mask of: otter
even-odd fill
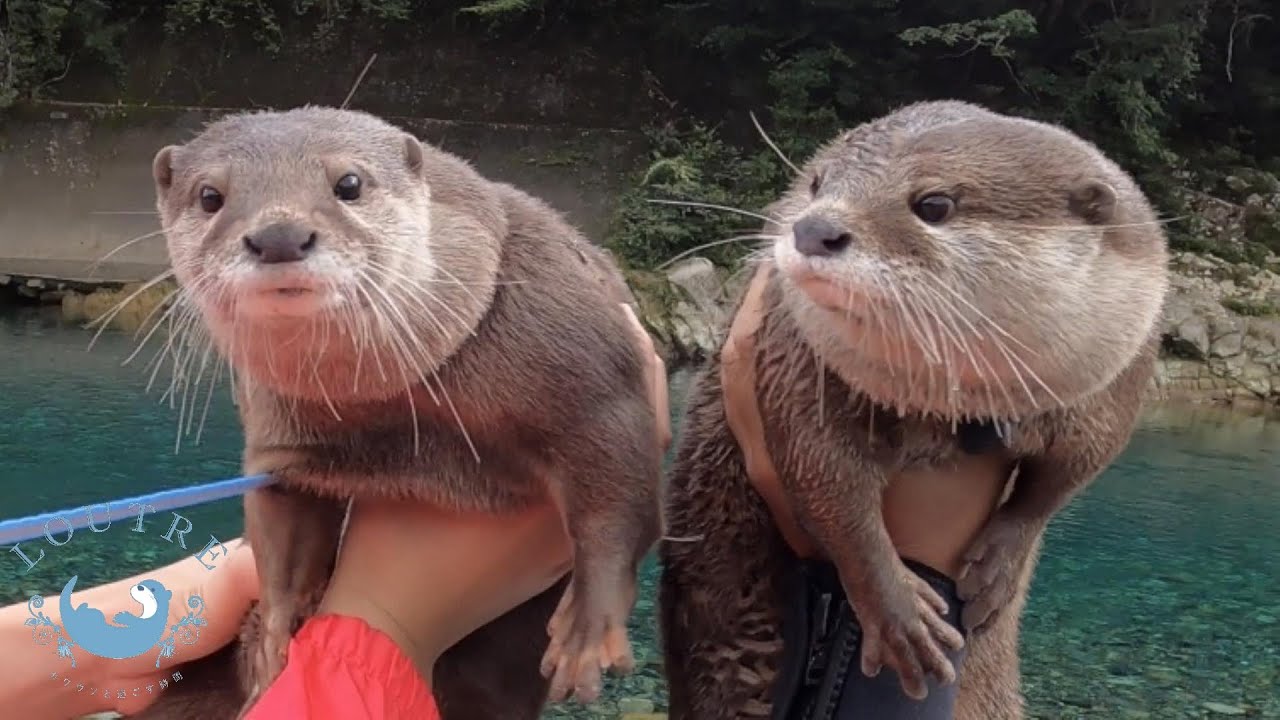
[[[659,536],[661,455],[643,367],[623,305],[635,302],[609,254],[588,243],[557,211],[513,186],[483,178],[470,164],[369,113],[310,106],[224,116],[184,145],[160,148],[153,161],[157,203],[184,309],[234,371],[235,396],[245,436],[244,473],[272,475],[275,484],[245,497],[245,536],[255,550],[263,594],[239,641],[212,661],[223,684],[239,677],[233,701],[246,709],[282,669],[289,637],[319,604],[334,564],[347,501],[380,495],[462,510],[503,513],[548,500],[558,503],[574,550],[573,571],[555,587],[467,638],[442,657],[432,684],[445,718],[536,718],[544,703],[572,697],[587,703],[599,695],[602,670],[628,671],[633,664],[625,626],[634,600],[638,565]],[[232,717],[236,713],[202,691],[161,701],[148,717]]]
[[[1157,320],[1168,288],[1166,238],[1147,199],[1132,178],[1092,144],[1061,127],[950,100],[911,104],[845,132],[822,146],[803,166],[788,190],[765,211],[773,253],[760,262],[763,314],[751,354],[762,436],[795,522],[834,568],[863,631],[861,670],[871,676],[882,666],[895,670],[906,695],[926,695],[926,681],[955,682],[955,668],[943,651],[966,644],[955,712],[963,720],[1021,718],[1024,712],[1017,665],[1018,623],[1047,522],[1123,450],[1135,426],[1158,346]],[[673,720],[769,717],[779,668],[785,570],[798,561],[765,502],[747,476],[748,463],[727,419],[720,373],[724,339],[691,386],[667,488],[667,534],[691,541],[661,545],[660,618]],[[1004,428],[995,449],[1012,476],[1003,499],[967,552],[957,587],[967,639],[941,618],[946,605],[900,560],[885,531],[881,508],[882,488],[896,474],[930,468],[943,473],[963,451],[961,428],[976,422]]]

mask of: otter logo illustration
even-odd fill
[[[121,660],[135,657],[157,647],[156,668],[160,666],[161,659],[174,656],[177,643],[192,645],[199,639],[199,628],[208,623],[202,616],[205,602],[198,596],[192,595],[186,602],[190,610],[170,626],[170,606],[173,593],[157,580],[146,579],[129,588],[129,596],[141,606],[138,612],[119,611],[109,623],[102,611],[83,602],[74,607],[71,596],[79,576],[73,576],[64,586],[59,599],[60,624],[53,622],[41,609],[45,600],[37,594],[28,601],[30,618],[25,623],[33,628],[33,637],[38,645],[47,645],[57,639],[57,655],[70,660],[71,667],[77,667],[73,649],[79,648],[98,657]]]
[[[172,593],[158,581],[147,579],[129,589],[130,596],[142,606],[142,613],[119,612],[113,619],[114,624],[108,624],[102,611],[83,603],[73,609],[70,595],[79,576],[73,576],[63,588],[60,598],[61,619],[66,633],[74,643],[94,655],[106,658],[123,659],[137,656],[159,643],[167,624],[169,605]]]

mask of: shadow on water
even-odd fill
[[[1023,624],[1023,675],[1033,718],[1205,718],[1222,714],[1280,718],[1280,528],[1280,421],[1197,408],[1153,407],[1123,457],[1052,523]],[[0,315],[0,517],[9,517],[239,474],[240,430],[225,388],[215,394],[200,445],[190,438],[174,453],[176,413],[159,402],[165,376],[146,394],[148,350],[126,368],[119,365],[135,345],[129,336],[107,333],[91,353],[86,332],[60,324],[56,314],[23,313]],[[71,543],[56,548],[43,541],[23,546],[33,558],[43,548],[46,557],[31,571],[11,552],[0,553],[0,603],[59,588],[70,574],[79,573],[81,588],[186,556],[209,534],[233,538],[241,529],[239,501],[225,501],[185,513],[195,526],[185,549],[163,538],[174,520],[169,513],[146,517],[144,533],[133,533],[134,521],[119,521],[103,534],[78,531]],[[665,709],[657,649],[653,591],[657,567],[647,562],[632,629],[640,667],[632,677],[611,680],[605,700],[593,708],[553,707],[547,717],[616,717],[619,710]],[[678,413],[688,375],[680,372],[672,377],[673,411]]]

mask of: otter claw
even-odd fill
[[[963,625],[968,632],[979,632],[990,626],[1002,608],[1008,605],[1016,592],[1016,583],[1028,545],[1025,526],[1018,522],[997,518],[986,527],[965,555],[966,564],[960,573],[957,585],[958,595],[965,605],[962,615]]]
[[[548,624],[549,643],[542,660],[540,669],[543,676],[552,678],[547,700],[557,702],[572,697],[582,703],[594,702],[599,696],[602,689],[602,671],[611,669],[620,674],[629,673],[635,666],[625,626],[610,612],[593,612],[587,603],[576,602],[572,583],[566,590],[559,606]]]
[[[874,607],[869,602],[854,607],[863,628],[861,670],[869,677],[875,677],[884,666],[892,668],[898,675],[904,691],[908,696],[918,700],[928,696],[926,677],[934,677],[941,685],[955,682],[956,671],[943,649],[959,650],[964,644],[964,638],[945,618],[946,602],[922,579],[907,571],[899,593],[884,593],[886,600]]]

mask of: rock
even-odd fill
[[[99,288],[86,295],[69,290],[61,296],[61,310],[64,320],[71,323],[90,323],[112,313],[109,327],[128,332],[132,332],[141,329],[145,323],[154,323],[163,315],[159,308],[167,303],[175,287],[172,283],[159,283],[142,291],[143,283],[130,283],[118,289]]]
[[[2,274],[0,274],[0,285],[8,285],[12,280],[11,276]]]
[[[663,713],[654,713],[650,712],[646,713],[634,713],[626,712],[621,715],[619,720],[667,720],[667,714]]]
[[[1205,702],[1202,706],[1208,711],[1216,714],[1234,716],[1242,716],[1247,713],[1244,709],[1236,706],[1215,702]]]
[[[618,709],[624,716],[631,715],[652,713],[654,709],[654,703],[651,699],[634,697],[625,697],[618,700]]]
[[[1240,353],[1242,348],[1243,333],[1239,332],[1229,332],[1213,341],[1211,348],[1211,355],[1215,357],[1224,358],[1234,357]]]
[[[41,289],[45,287],[45,283],[44,279],[40,278],[28,278],[25,283],[26,287],[37,289]]]
[[[85,312],[85,296],[73,291],[69,291],[63,295],[61,303],[61,313],[64,320],[69,323],[81,323],[87,320],[88,318]]]

